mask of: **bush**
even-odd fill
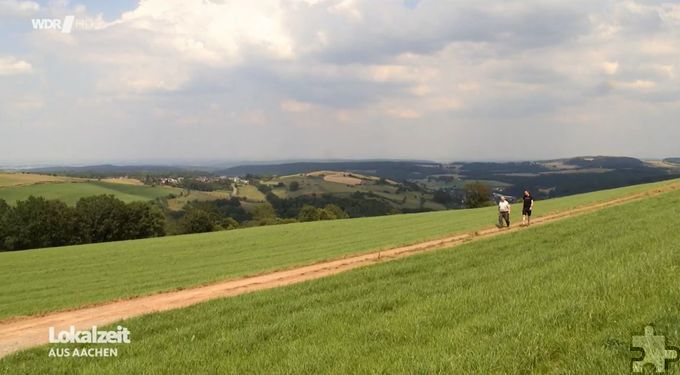
[[[298,191],[300,187],[300,185],[298,181],[292,181],[289,185],[288,189],[292,192]]]
[[[302,222],[317,221],[321,219],[321,215],[320,214],[319,209],[309,205],[304,205],[300,210],[298,216],[298,220]]]

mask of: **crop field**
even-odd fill
[[[495,223],[497,218],[494,207],[480,209],[447,211],[345,220],[314,222],[251,228],[231,231],[36,250],[0,253],[0,319],[23,315],[31,315],[202,284],[275,270],[417,242],[490,227]],[[674,181],[635,186],[537,202],[535,211],[537,216],[563,211],[574,207],[612,199],[678,182]],[[517,207],[513,212],[513,220],[517,224],[520,213]]]
[[[450,249],[415,256],[296,285],[207,302],[192,307],[130,319],[121,323],[132,332],[132,344],[121,346],[117,360],[94,360],[71,358],[54,361],[47,356],[49,345],[25,351],[0,360],[0,367],[17,374],[56,373],[127,373],[142,370],[147,373],[188,373],[197,366],[219,373],[468,373],[491,374],[540,373],[629,374],[631,335],[641,335],[646,324],[653,324],[672,346],[680,343],[678,304],[680,293],[679,253],[680,232],[669,223],[677,221],[676,207],[680,204],[680,192],[677,191],[498,237],[482,240]],[[580,198],[581,202],[621,194],[611,191]],[[571,197],[570,201],[556,200],[555,209],[579,202],[579,197]],[[680,373],[680,369],[675,362],[668,373]]]
[[[47,199],[59,199],[70,205],[74,205],[80,198],[88,196],[106,194],[111,194],[126,202],[151,200],[181,191],[181,189],[166,187],[139,186],[116,183],[112,183],[92,181],[84,182],[46,183],[14,187],[4,187],[0,188],[0,199],[6,200],[9,204],[13,204],[18,200],[24,200],[31,196],[41,196]]]
[[[178,194],[175,198],[168,200],[168,208],[172,210],[177,211],[182,210],[186,204],[192,201],[210,201],[220,199],[227,199],[230,197],[230,193],[225,191],[212,191],[206,192],[194,190],[190,191],[188,194],[186,190]]]
[[[239,185],[237,188],[237,196],[245,198],[249,201],[254,202],[262,202],[266,201],[265,195],[258,190],[255,186],[249,185]]]
[[[22,186],[36,184],[59,182],[64,182],[77,181],[78,179],[74,178],[57,176],[23,173],[0,173],[0,188],[7,187]]]
[[[378,178],[355,174],[351,174],[358,177],[346,177],[341,173],[318,172],[305,175],[295,175],[276,178],[266,183],[272,186],[282,182],[286,187],[273,187],[272,192],[281,198],[292,198],[307,195],[315,195],[332,194],[336,196],[346,196],[355,192],[372,193],[389,201],[394,207],[406,209],[417,209],[424,208],[434,210],[446,209],[443,205],[433,202],[432,195],[409,191],[400,192],[395,183],[377,184]],[[287,186],[294,181],[298,182],[300,187],[298,191],[289,191]],[[425,202],[421,208],[421,199],[425,197]],[[359,185],[356,181],[363,181]],[[343,183],[344,179],[349,183]]]

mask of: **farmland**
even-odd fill
[[[64,182],[77,181],[80,179],[69,177],[24,173],[0,173],[0,188],[21,186],[37,184],[57,182]]]
[[[70,205],[74,205],[78,199],[88,196],[106,194],[111,194],[125,202],[154,200],[153,199],[166,196],[170,194],[179,192],[181,189],[166,187],[155,187],[140,185],[135,185],[94,181],[81,181],[77,182],[62,182],[36,183],[24,186],[4,187],[0,187],[0,198],[12,204],[19,200],[24,200],[30,196],[41,196],[47,199],[59,199]]]
[[[79,359],[49,360],[46,346],[22,352],[0,361],[0,367],[16,373],[130,372],[138,368],[150,373],[189,372],[196,366],[222,373],[517,373],[628,373],[630,364],[630,338],[651,322],[672,343],[679,343],[677,304],[680,294],[678,272],[680,256],[676,250],[680,235],[674,227],[662,224],[674,222],[680,195],[678,191],[503,236],[402,260],[364,268],[336,276],[274,290],[207,302],[193,307],[128,320],[123,323],[133,334],[132,344],[120,348],[120,359],[113,361]],[[617,196],[644,188],[636,187],[553,201],[553,210]],[[436,213],[408,216],[429,218],[432,224],[441,219]],[[173,347],[159,352],[158,347]]]
[[[333,171],[315,171],[317,172],[278,177],[267,180],[263,183],[272,187],[272,192],[281,198],[293,198],[302,196],[330,194],[336,196],[348,196],[356,192],[371,194],[376,199],[381,199],[387,202],[391,206],[397,209],[416,210],[422,209],[427,210],[443,210],[445,206],[432,201],[432,194],[419,191],[405,190],[404,185],[390,180],[381,180],[377,177],[358,174]],[[288,188],[291,183],[298,183],[299,190],[292,191]]]
[[[0,296],[0,319],[20,315],[30,315],[191,286],[336,258],[490,227],[496,221],[495,208],[450,211],[283,225],[204,234],[27,251],[0,253],[0,283],[3,292]],[[537,202],[537,215],[559,212],[575,207],[611,199],[664,186],[678,181],[635,186]],[[515,209],[513,219],[516,223],[520,213]]]

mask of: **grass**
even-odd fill
[[[398,209],[409,209],[414,210],[424,208],[434,210],[444,210],[444,206],[432,201],[432,195],[409,191],[405,192],[399,192],[399,187],[391,184],[377,184],[377,178],[373,179],[365,176],[364,183],[355,185],[350,185],[326,180],[320,176],[304,176],[294,175],[274,179],[268,182],[269,185],[274,185],[280,182],[284,183],[287,187],[274,187],[272,192],[281,198],[292,198],[309,195],[315,195],[332,194],[338,197],[347,196],[355,192],[372,193],[382,198]],[[300,185],[300,189],[293,192],[289,191],[287,186],[293,181],[297,181]],[[421,207],[421,197],[427,199]]]
[[[66,177],[45,175],[25,173],[0,173],[0,188],[4,187],[21,186],[41,183],[64,182],[75,181],[79,179]]]
[[[640,335],[647,323],[666,336],[668,345],[680,345],[680,287],[679,230],[668,223],[676,222],[680,191],[652,198],[458,247],[368,267],[311,282],[204,303],[188,308],[144,316],[119,323],[131,330],[132,344],[119,346],[118,359],[48,358],[49,345],[14,354],[0,361],[0,366],[7,374],[138,373],[193,373],[197,371],[220,373],[287,373],[306,374],[387,373],[391,374],[442,373],[513,374],[525,373],[630,374],[631,335]],[[671,364],[670,373],[680,373],[680,363]]]
[[[260,227],[230,231],[119,242],[0,253],[0,319],[23,315],[32,315],[90,304],[198,285],[241,276],[249,275],[407,244],[488,227],[494,224],[497,218],[494,207],[484,209],[447,211]],[[536,202],[536,216],[567,210],[576,206],[614,198],[675,182],[672,181],[617,189]],[[517,224],[520,212],[515,208],[513,218]]]
[[[251,185],[239,185],[237,189],[237,196],[245,198],[249,201],[254,202],[265,202],[266,198],[264,194],[259,191],[255,186]]]
[[[168,200],[168,207],[170,210],[177,211],[182,210],[187,203],[194,201],[209,201],[221,199],[230,199],[230,193],[226,191],[214,191],[206,192],[194,190],[190,191],[187,195],[186,189],[181,196],[179,195],[175,198]]]
[[[92,181],[88,182],[74,182],[37,184],[15,187],[8,187],[0,188],[0,199],[6,200],[9,204],[13,204],[19,200],[24,200],[31,196],[41,196],[47,199],[59,199],[70,205],[74,205],[80,198],[88,196],[104,194],[111,194],[126,202],[151,200],[181,191],[181,189],[166,187],[136,186],[117,183],[112,183]]]

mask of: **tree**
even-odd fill
[[[125,239],[136,239],[165,236],[165,218],[160,209],[151,203],[147,202],[132,202],[127,205],[127,221],[125,227],[124,235]]]
[[[335,219],[344,219],[349,217],[349,215],[340,207],[334,204],[326,204],[323,210],[328,212],[328,213],[332,214],[334,220]]]
[[[253,211],[252,215],[254,220],[259,221],[263,221],[272,220],[276,219],[276,212],[273,206],[269,203],[265,203],[257,206]]]
[[[321,217],[320,213],[318,209],[310,205],[304,205],[300,210],[298,216],[298,220],[302,222],[317,221],[321,219]]]
[[[12,208],[7,204],[5,200],[0,199],[0,251],[4,250],[6,249],[5,244],[5,240],[9,233],[9,229],[10,217]]]
[[[490,188],[485,184],[479,182],[467,183],[464,188],[465,192],[465,200],[467,208],[474,208],[486,206],[490,202],[491,192]]]
[[[451,195],[448,191],[441,189],[439,189],[434,192],[433,197],[433,201],[437,203],[443,204],[447,204],[452,202],[453,201],[453,197]]]
[[[78,219],[80,229],[81,243],[96,243],[123,240],[126,239],[126,232],[132,224],[128,223],[128,211],[125,203],[119,199],[112,195],[100,195],[81,198],[76,204],[76,212]]]
[[[298,191],[300,187],[300,185],[298,181],[292,181],[289,185],[288,189],[292,192]]]
[[[214,231],[218,229],[217,222],[211,214],[202,210],[189,210],[181,220],[180,225],[182,232],[186,234],[191,233],[202,233]]]
[[[41,197],[30,196],[26,201],[18,201],[15,208],[9,211],[10,215],[4,218],[9,223],[4,243],[7,249],[14,250],[60,246],[72,244],[77,242],[76,229],[76,216],[74,210],[62,202],[55,200],[46,200]]]

